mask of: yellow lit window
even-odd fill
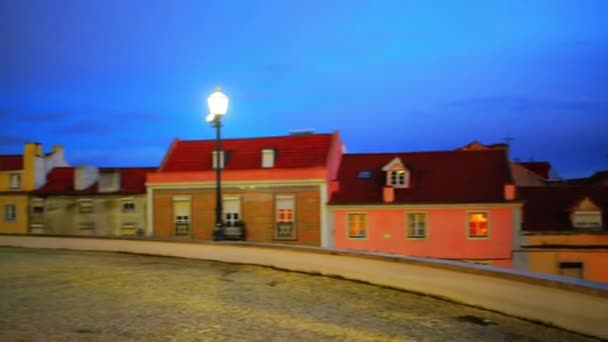
[[[469,213],[469,218],[468,223],[469,227],[468,231],[469,237],[488,237],[488,213]]]
[[[367,235],[366,214],[348,214],[349,234],[349,238],[365,238]]]

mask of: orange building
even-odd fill
[[[515,252],[517,267],[536,272],[567,276],[608,283],[608,189],[605,180],[599,173],[590,178],[573,180],[557,183],[553,182],[543,187],[522,187],[518,189],[521,199],[525,201],[523,212],[523,230],[519,242],[520,246]]]
[[[343,147],[339,134],[306,134],[260,138],[224,139],[219,161],[222,171],[223,223],[228,226],[245,225],[248,241],[275,242],[320,246],[331,246],[331,237],[326,216],[325,205],[331,194],[330,186],[338,170]],[[148,217],[155,237],[180,237],[206,239],[212,239],[215,222],[215,140],[184,141],[176,139],[172,144],[158,171],[147,175]]]
[[[344,154],[338,176],[337,192],[333,194],[329,206],[335,232],[335,248],[468,261],[507,267],[512,266],[513,234],[519,230],[520,203],[514,200],[515,193],[505,149],[470,149],[453,151],[369,154]]]

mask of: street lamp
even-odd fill
[[[216,151],[215,155],[216,177],[216,197],[215,220],[215,229],[213,233],[213,239],[217,241],[222,239],[222,207],[221,184],[221,164],[222,158],[220,158],[221,152],[221,141],[220,137],[221,119],[227,112],[228,104],[228,97],[222,93],[220,87],[216,87],[215,92],[210,95],[207,100],[210,113],[206,116],[206,121],[212,124],[216,129]]]

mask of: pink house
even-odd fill
[[[334,229],[334,246],[339,249],[347,249],[456,260],[462,260],[511,268],[514,236],[519,235],[521,203],[516,201],[506,151],[498,149],[494,150],[368,154],[344,154],[342,160],[334,191],[328,206]]]

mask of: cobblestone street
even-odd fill
[[[344,280],[280,271],[262,267],[226,264],[206,261],[112,253],[25,249],[0,247],[0,341],[334,341],[589,341],[593,339],[521,320],[436,299]]]

